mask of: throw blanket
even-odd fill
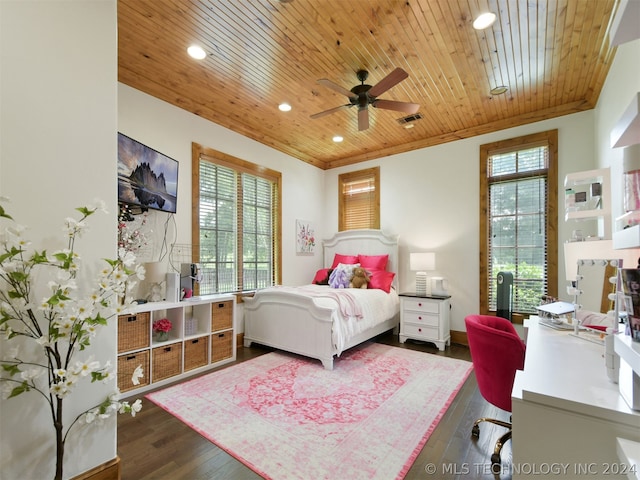
[[[339,290],[324,288],[320,291],[316,286],[310,285],[306,286],[293,287],[285,286],[277,286],[273,287],[289,293],[307,296],[315,298],[329,298],[335,300],[338,304],[341,313],[344,318],[354,317],[360,320],[363,316],[361,307],[358,303],[354,295],[346,289],[339,289]]]

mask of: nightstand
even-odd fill
[[[403,344],[408,338],[433,343],[442,351],[445,350],[445,346],[450,344],[450,296],[420,296],[414,293],[400,293],[400,328],[399,341]]]

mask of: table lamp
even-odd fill
[[[163,264],[159,262],[149,262],[144,264],[145,270],[145,283],[148,285],[149,291],[146,299],[151,302],[157,302],[163,300],[162,284],[165,280],[165,272],[163,268]]]
[[[431,271],[435,270],[435,253],[431,252],[422,252],[420,253],[410,253],[410,268],[412,271],[416,271],[416,295],[421,296],[427,296],[427,271]]]

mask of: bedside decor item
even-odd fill
[[[132,403],[119,401],[117,389],[101,403],[86,409],[65,427],[67,420],[63,414],[66,399],[74,393],[76,385],[87,379],[104,382],[114,381],[115,373],[109,363],[101,364],[88,351],[92,340],[106,323],[121,311],[118,300],[125,295],[126,283],[130,277],[144,278],[144,269],[136,263],[134,254],[119,247],[117,260],[107,260],[88,293],[82,295],[87,278],[82,275],[82,262],[76,250],[76,241],[86,228],[86,219],[104,206],[77,208],[80,219],[69,218],[65,220],[65,248],[54,252],[27,250],[30,243],[23,235],[25,227],[13,223],[5,227],[0,238],[0,327],[3,356],[0,362],[0,381],[6,394],[7,401],[32,390],[36,390],[45,401],[46,412],[50,412],[55,440],[55,480],[62,480],[65,445],[72,428],[103,420],[114,413],[135,413],[141,410],[141,399]],[[33,417],[42,418],[32,410],[39,404],[26,403],[24,414],[26,423]],[[139,366],[132,370],[131,381],[136,385],[144,374]],[[0,203],[0,218],[12,220]],[[35,443],[41,441],[36,431]]]
[[[154,333],[154,337],[156,341],[160,342],[167,341],[169,337],[169,333],[172,329],[173,325],[172,325],[171,321],[166,318],[162,318],[153,322],[152,328]]]
[[[421,253],[410,253],[410,269],[417,272],[416,275],[416,294],[418,295],[427,296],[427,275],[426,271],[431,271],[435,270],[435,253],[431,252],[425,252]]]

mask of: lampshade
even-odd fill
[[[145,272],[145,279],[149,284],[156,283],[162,283],[165,279],[165,273],[162,262],[149,262],[144,264]]]
[[[435,253],[431,252],[424,252],[420,253],[410,253],[410,269],[413,271],[430,271],[435,270]]]

